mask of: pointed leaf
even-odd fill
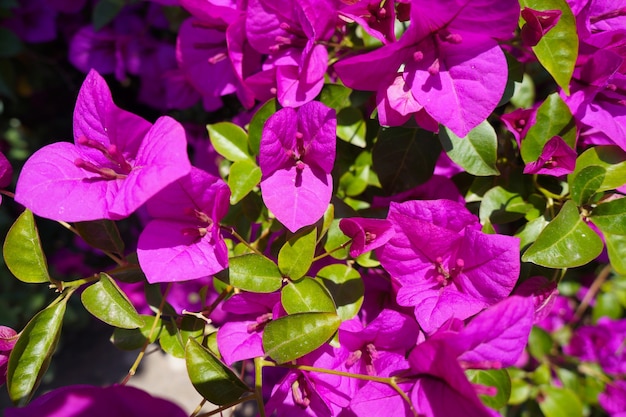
[[[162,330],[163,324],[161,319],[159,319],[155,326],[154,323],[156,317],[147,315],[140,315],[140,317],[142,324],[140,328],[130,329],[116,328],[111,337],[111,342],[118,348],[124,350],[135,350],[143,347],[143,346],[149,339],[149,343],[155,342],[159,337]],[[153,325],[154,325],[154,330],[152,332]]]
[[[578,46],[579,42],[577,31],[575,18],[570,8],[565,0],[520,0],[520,6],[542,11],[549,10],[560,10],[562,13],[557,24],[544,35],[536,46],[532,48],[537,58],[542,65],[553,77],[559,86],[569,95],[569,85],[578,55]]]
[[[511,393],[511,380],[509,375],[505,369],[491,369],[489,370],[467,370],[466,373],[470,382],[488,387],[493,387],[497,389],[497,393],[493,396],[489,395],[480,395],[482,402],[490,408],[497,410],[503,407],[508,403]]]
[[[378,175],[383,188],[389,195],[405,191],[427,181],[432,176],[435,164],[440,152],[440,147],[433,134],[421,129],[397,128],[384,128],[380,130],[377,142],[373,149],[372,154],[374,170]]]
[[[257,155],[259,152],[260,144],[263,128],[266,122],[278,109],[277,99],[273,98],[268,101],[259,108],[252,118],[248,128],[249,134],[248,139],[253,155]]]
[[[338,219],[333,219],[327,233],[327,239],[324,245],[324,249],[329,252],[332,257],[336,259],[346,259],[350,250],[345,246],[351,239],[343,233],[339,227],[340,219],[336,218]]]
[[[326,288],[316,281],[306,277],[298,281],[290,282],[281,289],[281,302],[285,310],[289,314],[311,312],[324,312],[335,313],[336,311],[334,303]]]
[[[233,371],[223,363],[210,351],[193,339],[189,339],[187,343],[185,356],[188,374],[195,389],[206,399],[210,402],[217,405],[222,405],[230,403],[238,399],[245,393],[249,391],[247,385],[242,382]]]
[[[589,217],[596,226],[604,233],[620,235],[626,235],[626,198],[620,198],[618,199],[602,203],[595,208],[594,208]]]
[[[316,227],[309,227],[302,230],[287,240],[281,249],[278,256],[278,266],[283,275],[295,280],[304,276],[308,271],[313,261],[317,240],[317,231]]]
[[[527,134],[522,143],[521,151],[521,155],[525,163],[529,163],[537,160],[541,154],[545,144],[555,136],[560,136],[571,148],[575,149],[577,131],[573,117],[569,108],[556,92],[546,98],[537,111],[536,118],[536,123],[528,130]]]
[[[564,205],[559,213],[545,228],[539,236],[534,244],[529,247],[522,257],[523,262],[531,262],[545,267],[558,268],[574,267],[584,265],[597,257],[602,250],[603,246],[601,239],[584,221],[580,216],[576,204],[569,199]]]
[[[120,254],[124,254],[124,243],[120,235],[119,231],[115,222],[110,220],[105,220],[101,220],[82,222],[76,222],[74,226],[85,241],[87,243],[93,247],[101,250]]]
[[[352,107],[341,109],[337,115],[337,137],[353,145],[363,148],[366,146],[366,124],[363,115],[360,110]]]
[[[334,313],[313,312],[315,313],[301,313],[290,315],[273,320],[266,325],[263,335],[263,345],[267,356],[272,358],[278,363],[283,363],[291,361],[311,352],[325,343],[337,330],[341,322],[340,318]]]
[[[514,221],[524,217],[533,207],[531,204],[525,202],[521,195],[507,190],[500,186],[496,186],[488,191],[483,197],[479,211],[480,222],[483,224],[488,220],[492,223],[500,224]]]
[[[626,235],[617,235],[606,233],[604,233],[604,236],[607,248],[610,263],[615,271],[621,275],[626,275]]]
[[[619,187],[626,184],[626,152],[616,146],[595,146],[583,152],[577,159],[575,170],[568,176],[568,182],[572,185],[572,179],[575,179],[582,170],[590,166],[598,166],[604,168],[606,171],[602,184],[598,189],[597,192],[605,191]]]
[[[241,160],[233,163],[230,168],[228,179],[228,184],[231,191],[230,204],[232,205],[236,204],[240,201],[251,191],[258,185],[262,177],[261,169],[251,160]]]
[[[230,122],[221,122],[219,123],[206,125],[208,130],[211,142],[218,153],[231,161],[251,160],[252,156],[248,146],[248,135],[242,128]]]
[[[47,369],[59,339],[62,322],[66,308],[67,299],[65,298],[59,302],[46,308],[33,317],[21,333],[11,353],[8,364],[7,377],[7,386],[10,398],[17,405],[25,405],[29,401]]]
[[[351,89],[342,85],[338,84],[325,84],[320,93],[320,101],[327,106],[334,109],[338,112],[343,109],[351,106],[350,99]]]
[[[33,213],[27,209],[19,216],[8,232],[5,241],[3,248],[4,261],[11,272],[21,281],[29,283],[38,283],[49,282],[50,278],[48,272],[46,259],[42,249],[38,231],[34,219]]]
[[[572,200],[579,205],[583,205],[588,204],[601,187],[606,174],[606,169],[600,166],[592,165],[584,168],[575,174],[569,177],[569,183],[571,192]]]
[[[546,417],[583,417],[583,407],[577,395],[568,389],[549,386],[543,386],[541,389],[541,393],[542,401],[539,402],[539,407],[545,416]]]
[[[81,295],[81,300],[86,309],[94,316],[108,324],[119,328],[132,329],[141,327],[143,322],[130,301],[113,280],[106,273],[101,273],[99,281],[86,288]]]
[[[361,276],[357,270],[345,264],[333,264],[323,268],[318,272],[317,277],[330,293],[334,301],[338,314],[343,321],[348,320],[356,316],[360,310],[363,302],[364,292],[364,285]]]
[[[498,175],[499,172],[496,165],[497,157],[497,136],[492,126],[486,120],[470,131],[467,136],[462,138],[456,135],[449,128],[444,128],[440,130],[439,138],[444,150],[452,160],[472,175],[481,176]]]
[[[281,288],[283,278],[277,266],[270,260],[262,256],[255,254],[245,254],[245,255],[234,257],[229,260],[228,282],[235,287],[248,291],[262,293],[266,293],[273,292]]]

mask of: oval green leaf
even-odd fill
[[[81,295],[81,300],[85,308],[93,315],[97,318],[110,325],[121,328],[129,329],[140,328],[143,324],[141,318],[130,301],[113,280],[106,273],[101,273],[99,281],[86,288]]]
[[[593,223],[604,233],[620,235],[626,235],[626,198],[620,198],[615,200],[610,201],[600,204],[591,212],[590,217]]]
[[[524,201],[520,194],[511,192],[500,186],[496,186],[485,193],[481,202],[479,213],[481,223],[484,224],[488,220],[493,224],[501,224],[511,222],[519,219],[525,217],[526,213],[533,209],[532,205]]]
[[[378,175],[382,188],[389,194],[394,194],[407,190],[427,181],[433,174],[436,161],[441,151],[441,147],[435,138],[434,134],[421,129],[414,129],[398,127],[382,128],[379,133],[378,138],[372,152],[374,170]]]
[[[470,131],[466,137],[462,138],[456,135],[446,127],[440,130],[439,138],[444,150],[452,160],[472,175],[481,176],[498,175],[499,171],[496,166],[497,158],[497,136],[495,130],[486,120]]]
[[[584,168],[575,174],[569,177],[569,184],[573,201],[580,205],[588,204],[601,187],[606,174],[606,169],[600,166],[592,165]]]
[[[323,268],[318,272],[317,277],[330,293],[334,301],[339,317],[344,321],[353,318],[359,312],[363,302],[364,292],[364,285],[361,276],[357,270],[345,264],[333,264]]]
[[[583,152],[577,159],[575,170],[569,175],[568,180],[571,184],[571,178],[575,178],[580,171],[590,166],[600,166],[606,170],[605,176],[600,187],[597,192],[605,191],[619,187],[626,184],[626,152],[616,146],[595,146]]]
[[[7,372],[7,386],[10,397],[13,403],[19,406],[25,405],[29,401],[47,369],[59,339],[63,318],[66,308],[67,299],[65,298],[41,311],[32,318],[21,333],[10,355]]]
[[[341,110],[337,115],[337,128],[336,132],[338,137],[344,141],[361,148],[366,148],[366,124],[363,115],[360,110],[353,107],[349,107]]]
[[[269,293],[278,290],[282,285],[283,276],[275,263],[265,257],[255,254],[245,254],[245,255],[234,257],[229,260],[228,279],[228,283],[237,288],[252,292],[263,293]]]
[[[316,349],[330,339],[337,330],[341,322],[340,317],[333,313],[314,312],[312,313],[298,313],[279,318],[271,321],[266,325],[263,335],[263,344],[266,356],[270,357],[280,364],[295,360]]]
[[[217,405],[222,405],[230,403],[238,399],[245,393],[251,390],[243,383],[232,370],[223,363],[210,351],[193,339],[189,339],[186,346],[185,358],[188,373],[191,381],[195,389],[206,399],[210,402]]]
[[[626,275],[626,235],[619,235],[607,233],[604,233],[604,236],[607,248],[609,260],[614,270],[621,275]]]
[[[541,388],[541,399],[539,402],[539,406],[545,417],[583,417],[583,407],[577,395],[568,389],[549,386],[545,386]]]
[[[511,395],[511,379],[507,371],[503,369],[493,369],[489,370],[470,370],[466,371],[469,380],[473,383],[488,387],[493,387],[497,389],[497,393],[493,396],[489,395],[480,395],[482,402],[490,408],[497,410],[507,405]]]
[[[298,281],[290,282],[281,289],[281,302],[286,312],[289,314],[309,312],[325,312],[336,313],[334,302],[325,287],[318,282],[310,278],[305,278]]]
[[[248,135],[241,127],[230,122],[221,122],[207,125],[210,139],[216,151],[225,158],[233,162],[252,159],[248,144]]]
[[[38,232],[32,212],[27,209],[19,216],[8,232],[5,241],[3,248],[4,261],[11,272],[21,281],[29,283],[38,283],[49,282],[50,278],[48,272],[46,259],[42,249]]]
[[[103,220],[99,220],[83,222],[77,222],[73,225],[77,230],[82,238],[90,245],[95,248],[105,251],[120,254],[124,254],[124,243],[120,235],[119,231],[115,222],[110,220]]]
[[[575,148],[577,133],[574,119],[568,106],[561,98],[558,93],[553,93],[546,98],[537,111],[536,118],[536,122],[528,131],[526,136],[523,141],[521,149],[521,156],[525,163],[536,161],[541,154],[546,143],[553,137],[559,135],[571,148]]]
[[[165,322],[164,328],[159,340],[160,345],[164,351],[178,358],[185,358],[185,348],[188,339],[192,338],[198,341],[203,335],[206,322],[193,316],[188,315],[184,315],[178,325],[174,319]]]
[[[313,262],[317,241],[317,227],[306,227],[288,239],[286,243],[281,247],[278,257],[278,267],[284,276],[291,278],[292,280],[296,280],[304,276],[308,271]]]
[[[341,247],[351,240],[343,233],[339,227],[340,219],[336,218],[337,219],[333,219],[328,229],[326,243],[325,241],[324,247],[325,251],[329,252],[332,257],[336,259],[347,259],[349,251],[348,247]]]
[[[351,106],[350,99],[351,89],[342,85],[338,84],[325,84],[322,89],[320,93],[320,101],[327,106],[334,109],[338,112],[343,109]]]
[[[580,216],[576,204],[569,199],[558,214],[545,228],[535,241],[524,254],[522,258],[523,262],[531,262],[541,266],[553,268],[564,268],[584,265],[594,259],[601,253],[603,246],[602,240],[584,221]]]
[[[241,160],[233,163],[230,168],[228,179],[228,184],[231,191],[230,204],[232,205],[236,204],[244,198],[251,191],[258,185],[262,177],[261,171],[254,161],[250,160]]]
[[[248,127],[248,139],[253,155],[257,155],[259,152],[261,136],[265,123],[278,109],[277,99],[272,98],[259,108],[252,118]]]

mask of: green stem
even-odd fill
[[[318,256],[313,258],[313,262],[314,262],[332,254],[333,253],[342,249],[343,249],[352,243],[352,239],[351,239],[339,246]]]
[[[247,396],[239,399],[227,404],[223,405],[218,408],[206,413],[200,415],[197,417],[208,417],[222,412],[230,408],[247,401],[252,399],[257,396],[253,395],[249,395]]]
[[[116,263],[121,266],[127,265],[126,264],[126,262],[111,252],[100,249],[102,252]],[[57,222],[70,231],[76,235],[80,237],[81,237],[79,232],[71,225],[68,223],[64,221],[57,221]]]
[[[262,372],[263,366],[265,361],[260,357],[254,358],[255,370],[255,395],[259,411],[260,417],[266,417],[263,401],[262,390]]]
[[[149,333],[145,342],[135,361],[129,371],[127,375],[121,383],[121,385],[125,385],[136,372],[138,367],[144,356],[146,350],[149,345],[155,330],[158,322],[162,314],[165,304],[167,296],[172,286],[171,281],[167,286],[157,311]]]
[[[190,417],[196,417],[201,410],[204,405],[206,404],[207,400],[203,398],[201,402],[199,404],[193,411],[190,415]]]
[[[95,274],[90,277],[88,277],[72,281],[59,281],[52,284],[58,287],[57,283],[60,285],[62,289],[69,288],[74,288],[97,281],[100,279],[99,274]]]
[[[262,253],[256,248],[248,242],[240,235],[236,232],[234,228],[230,227],[221,226],[221,228],[238,239],[244,245],[253,252],[261,256],[266,257],[263,253]]]

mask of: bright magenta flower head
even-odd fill
[[[228,251],[220,232],[219,222],[227,213],[229,206],[230,190],[225,182],[197,168],[192,168],[190,174],[169,185],[150,200],[146,206],[149,215],[153,218],[140,235],[137,248],[137,253],[140,265],[149,283],[183,281],[210,276],[228,267]]]
[[[179,123],[166,116],[159,118],[153,125],[136,115],[118,108],[113,102],[109,89],[102,77],[96,71],[90,71],[79,93],[74,114],[74,143],[60,142],[46,146],[34,153],[24,166],[16,186],[15,200],[42,217],[63,221],[84,221],[100,219],[120,219],[128,216],[164,187],[188,173],[191,168],[187,153],[185,131]]]
[[[263,199],[269,210],[273,212],[277,219],[293,232],[304,226],[312,224],[321,218],[329,204],[333,188],[331,173],[335,158],[336,122],[335,111],[321,103],[316,101],[307,103],[298,109],[283,108],[269,118],[264,128],[260,146],[259,162],[263,177],[260,183]]]

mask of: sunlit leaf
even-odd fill
[[[488,121],[485,121],[470,131],[467,136],[462,138],[456,135],[447,128],[442,128],[439,135],[440,140],[444,150],[453,161],[472,175],[481,176],[498,175],[499,171],[496,165],[497,159],[497,136],[493,128]]]
[[[284,276],[291,278],[292,280],[296,280],[304,276],[308,271],[313,261],[317,240],[317,229],[314,227],[307,227],[298,232],[287,240],[281,249],[278,256],[278,267]]]
[[[130,301],[113,280],[106,273],[101,273],[99,281],[86,288],[81,295],[81,300],[86,309],[93,315],[108,324],[117,327],[128,329],[132,329],[141,327],[143,323],[139,315]]]
[[[29,210],[25,210],[17,219],[8,232],[4,243],[3,250],[4,261],[11,272],[21,281],[29,283],[36,283],[49,282],[50,278],[48,272],[46,259],[42,249],[38,231],[34,219],[33,213]]]
[[[289,314],[309,312],[326,312],[335,313],[336,309],[332,299],[326,288],[318,282],[311,278],[306,277],[301,280],[290,282],[281,289],[281,302],[285,310]]]

